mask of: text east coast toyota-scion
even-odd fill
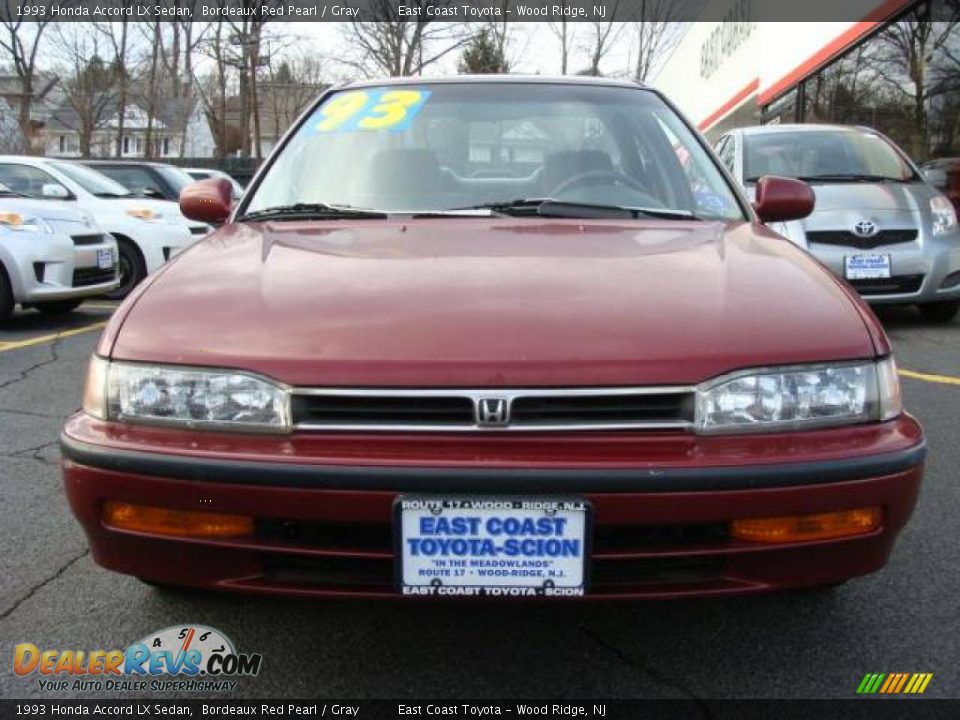
[[[633,84],[608,80],[503,77],[381,81],[349,85],[326,93],[286,137],[235,208],[225,179],[208,179],[184,189],[180,207],[191,218],[223,227],[139,285],[113,316],[90,363],[82,411],[69,419],[62,433],[66,490],[98,564],[154,583],[293,595],[359,596],[662,597],[735,594],[835,584],[882,567],[916,502],[925,454],[921,427],[903,410],[891,346],[870,310],[851,287],[764,224],[807,216],[815,203],[810,187],[793,179],[761,177],[751,208],[699,137],[659,93]]]

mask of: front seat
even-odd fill
[[[413,209],[438,206],[438,196],[443,204],[447,199],[458,197],[455,179],[442,169],[435,154],[429,150],[418,148],[389,148],[377,151],[372,156],[366,172],[363,186],[365,192],[369,192],[372,206],[383,209]]]
[[[612,160],[607,153],[597,150],[572,150],[552,153],[546,157],[540,176],[540,186],[544,195],[548,195],[562,183],[581,174],[593,172],[612,172],[614,168]]]

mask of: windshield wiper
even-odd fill
[[[906,183],[911,181],[915,178],[904,178],[870,174],[849,173],[851,174],[827,174],[803,176],[797,178],[806,182],[848,182],[881,183],[885,182]]]
[[[493,214],[499,214],[511,216],[534,216],[568,218],[631,218],[648,217],[661,219],[694,220],[700,219],[693,213],[685,210],[610,205],[568,201],[551,198],[521,198],[516,200],[485,203],[433,212],[419,213],[414,217],[443,216],[452,216],[475,217],[474,214],[460,214],[478,210],[488,210]]]
[[[95,197],[109,199],[123,198],[127,198],[136,197],[133,193],[121,193],[109,192],[103,191],[105,192],[98,192],[92,193]]]
[[[286,220],[319,219],[345,219],[358,218],[385,219],[389,216],[384,212],[320,203],[296,203],[288,205],[277,206],[247,213],[237,218],[237,221]]]

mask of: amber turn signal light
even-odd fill
[[[116,502],[107,502],[103,504],[102,517],[105,525],[114,528],[163,535],[183,537],[233,537],[253,534],[254,528],[253,518],[238,515],[159,508]]]
[[[877,507],[841,511],[806,515],[735,520],[730,523],[730,536],[737,539],[768,543],[780,543],[837,538],[870,533],[879,527],[882,517],[881,509]]]

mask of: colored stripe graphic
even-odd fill
[[[923,694],[933,677],[933,673],[866,673],[856,689],[856,694]]]

